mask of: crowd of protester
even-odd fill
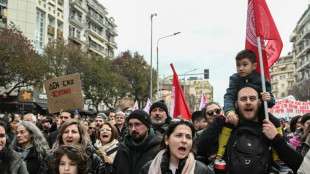
[[[262,101],[268,102],[271,108],[274,103],[274,97],[268,92],[262,92],[257,86],[261,83],[254,72],[256,65],[251,52],[245,50],[238,54],[236,60],[238,73],[231,76],[230,86],[225,94],[224,109],[216,102],[208,102],[202,110],[193,112],[191,120],[184,120],[181,115],[177,118],[171,118],[166,103],[158,101],[151,105],[149,112],[142,110],[135,110],[127,115],[120,111],[112,111],[108,113],[98,113],[95,117],[82,116],[72,110],[65,110],[48,116],[30,113],[22,115],[17,113],[11,114],[5,114],[0,117],[0,173],[7,174],[133,174],[145,173],[154,174],[201,174],[226,173],[233,174],[296,173],[305,174],[310,171],[310,113],[295,116],[289,120],[275,117],[269,113],[269,119],[265,119]]]

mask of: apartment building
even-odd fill
[[[288,96],[292,94],[294,79],[295,65],[293,61],[293,54],[288,54],[290,55],[280,57],[270,70],[271,82],[272,88],[272,92],[276,100],[281,99]]]
[[[308,6],[308,8],[303,14],[297,23],[297,24],[290,37],[290,42],[294,43],[293,44],[292,52],[293,54],[293,60],[295,64],[296,70],[294,74],[295,82],[297,83],[294,85],[301,85],[303,81],[304,80],[309,79],[310,71],[310,19],[310,6]]]
[[[8,0],[0,0],[0,12],[1,16],[0,25],[6,25],[10,23],[10,21],[14,22],[20,29],[24,35],[34,42],[34,46],[36,51],[42,54],[44,46],[55,39],[63,39],[71,41],[76,44],[81,46],[85,51],[99,55],[103,57],[114,57],[114,53],[117,48],[115,38],[118,34],[116,29],[117,25],[114,23],[114,19],[112,17],[108,17],[108,13],[106,9],[102,4],[95,0]]]

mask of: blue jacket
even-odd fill
[[[259,74],[254,71],[252,73],[246,77],[242,77],[236,73],[231,76],[230,75],[229,88],[227,88],[226,93],[224,96],[224,114],[226,115],[227,112],[232,110],[235,111],[235,104],[237,93],[240,89],[243,86],[247,83],[248,83],[257,87],[260,89],[262,89],[262,83],[260,74]],[[274,106],[275,104],[275,100],[273,95],[271,91],[271,85],[268,79],[266,78],[265,77],[266,91],[267,92],[271,93],[270,94],[271,99],[269,103],[268,101],[268,107],[270,108]]]

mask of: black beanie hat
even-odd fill
[[[134,118],[139,120],[143,123],[149,128],[150,128],[151,121],[150,116],[148,113],[143,110],[137,109],[139,110],[133,110],[135,111],[131,112],[127,118],[127,122],[128,124],[129,120]]]
[[[166,113],[168,118],[169,116],[168,109],[165,103],[163,103],[165,102],[161,100],[159,101],[158,101],[152,104],[150,108],[149,113],[151,113],[151,112],[154,108],[158,107],[162,108]]]

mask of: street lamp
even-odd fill
[[[174,36],[181,33],[182,32],[176,32],[176,33],[166,36],[162,37],[157,40],[157,75],[158,73],[157,80],[157,95],[159,95],[159,64],[158,61],[159,63],[158,59],[159,61],[158,56],[158,44],[160,40],[168,37]]]
[[[197,68],[184,73],[184,84],[183,88],[184,98],[185,96],[185,88],[186,78],[186,74],[190,72],[196,71],[197,69]]]
[[[152,20],[154,16],[158,16],[156,15],[158,14],[155,13],[151,14],[151,53],[150,68],[150,100],[152,103],[152,30],[153,26],[152,28],[153,22],[153,20]]]

